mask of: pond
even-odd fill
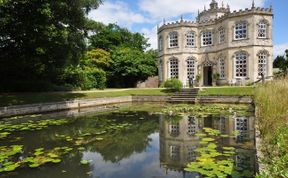
[[[245,105],[211,105],[205,106],[197,105],[143,104],[134,104],[106,107],[100,112],[93,108],[77,111],[48,114],[12,117],[0,120],[0,178],[132,178],[191,177],[254,177],[257,166],[256,161],[254,121],[253,112],[249,112],[252,107]]]

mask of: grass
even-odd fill
[[[170,93],[163,89],[127,89],[123,90],[119,89],[121,90],[107,90],[99,91],[75,92],[53,92],[31,93],[18,93],[0,94],[0,106],[7,106],[23,104],[43,103],[52,102],[65,101],[69,100],[78,99],[88,99],[106,97],[130,96],[133,95],[170,95],[168,94]]]
[[[212,88],[205,88],[201,91],[199,93],[200,96],[253,96],[254,94],[254,88],[252,87],[214,87]]]
[[[263,86],[256,89],[255,96],[255,100],[257,108],[257,121],[261,135],[262,142],[261,146],[261,150],[263,154],[262,163],[264,164],[265,170],[262,171],[258,177],[265,178],[272,177],[276,177],[280,178],[284,177],[288,177],[288,126],[287,128],[288,120],[288,78],[284,79],[276,80]]]
[[[65,101],[69,100],[78,99],[88,99],[106,97],[130,96],[133,95],[170,95],[171,93],[166,90],[162,89],[108,89],[106,90],[85,91],[67,92],[58,92],[24,93],[14,93],[0,94],[0,106],[8,106],[24,104],[44,103],[51,102]],[[254,87],[216,87],[214,88],[204,88],[203,91],[200,91],[199,95],[204,96],[217,96],[221,95],[232,96],[230,95],[237,96],[250,96],[254,94]]]

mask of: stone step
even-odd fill
[[[199,89],[191,88],[186,88],[174,94],[170,97],[169,102],[176,102],[191,103],[195,103],[196,98],[198,94]]]

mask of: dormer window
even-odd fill
[[[208,46],[212,45],[213,41],[212,43],[212,32],[210,31],[206,32],[202,32],[201,39],[202,46]]]
[[[179,47],[178,46],[178,34],[175,30],[173,33],[172,31],[169,35],[169,48]]]
[[[235,25],[234,34],[234,38],[235,40],[239,40],[246,39],[247,37],[247,23],[245,22],[240,22],[242,23],[238,23]]]
[[[266,23],[263,21],[261,21],[258,25],[258,38],[267,38],[267,25],[268,27],[267,23]]]

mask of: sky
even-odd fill
[[[157,25],[162,25],[165,18],[166,22],[179,20],[182,15],[185,20],[194,21],[198,13],[198,9],[202,12],[205,4],[207,10],[212,0],[104,0],[103,4],[97,9],[90,12],[89,18],[104,23],[104,24],[115,23],[121,27],[127,28],[133,32],[138,32],[143,34],[148,38],[152,48],[157,49]],[[255,6],[268,8],[272,5],[274,17],[273,20],[273,33],[274,57],[284,54],[285,49],[288,49],[288,0],[255,0]],[[250,8],[253,0],[216,0],[220,6],[229,4],[231,11],[236,10]]]

